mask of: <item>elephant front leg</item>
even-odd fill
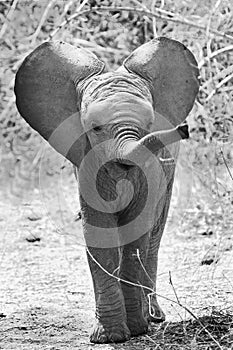
[[[152,322],[157,323],[165,321],[165,315],[159,305],[157,301],[156,290],[157,268],[158,264],[158,254],[160,243],[166,222],[169,208],[172,188],[173,179],[168,183],[166,195],[162,197],[158,207],[162,207],[162,211],[158,210],[159,216],[156,212],[155,217],[155,225],[151,233],[149,248],[145,266],[147,273],[144,278],[144,284],[148,287],[154,291],[154,293],[147,290],[145,290],[144,305],[144,314],[147,319]]]
[[[143,286],[144,271],[142,266],[145,262],[146,258],[146,254],[148,242],[148,236],[147,234],[135,241],[122,247],[122,258],[120,270],[120,278],[131,283],[122,282],[121,280],[121,284],[125,302],[125,306],[127,315],[127,324],[132,335],[134,336],[146,333],[148,329],[148,321],[144,318],[143,309]],[[136,284],[138,286],[135,286],[130,283]]]
[[[165,319],[165,315],[157,301],[156,290],[157,267],[158,261],[158,251],[160,242],[161,234],[159,236],[157,232],[153,232],[155,237],[152,237],[152,241],[150,242],[150,246],[145,267],[147,272],[144,277],[144,285],[148,287],[151,291],[147,289],[144,290],[144,297],[143,310],[144,316],[148,321],[156,323],[163,322]]]
[[[126,323],[126,314],[123,295],[119,281],[106,273],[103,269],[107,270],[110,274],[114,272],[119,265],[119,257],[118,248],[88,248],[87,252],[88,260],[93,280],[96,306],[96,324],[90,338],[91,342],[98,343],[121,342],[128,340],[130,337],[130,332]]]
[[[159,202],[155,211],[155,215],[154,220],[155,224],[151,232],[149,248],[145,266],[147,273],[145,276],[144,281],[145,285],[154,291],[151,293],[147,290],[145,290],[144,307],[144,314],[146,318],[150,321],[156,323],[165,321],[165,315],[157,302],[156,289],[157,268],[158,262],[158,252],[162,236],[165,226],[168,214],[170,203],[171,198],[175,167],[174,166],[166,165],[164,162],[163,166],[164,174],[166,174],[166,190],[164,196],[162,196]],[[164,158],[168,157],[166,149],[164,151]]]

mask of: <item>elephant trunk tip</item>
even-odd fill
[[[156,154],[163,148],[173,143],[180,141],[180,140],[189,138],[189,134],[188,127],[187,123],[183,123],[175,128],[168,130],[159,131],[153,132],[145,136],[141,139],[137,141],[129,141],[124,144],[124,147],[121,147],[120,158],[134,161],[139,162],[143,161],[144,163],[151,155],[151,153]]]
[[[189,130],[188,125],[185,121],[182,125],[181,123],[177,128],[177,130],[179,134],[181,137],[181,139],[188,139],[189,137]]]

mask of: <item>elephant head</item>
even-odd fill
[[[44,43],[37,48],[26,58],[17,72],[15,84],[16,103],[19,111],[23,118],[37,131],[59,152],[77,166],[79,166],[85,154],[96,144],[100,145],[103,141],[111,140],[103,150],[108,157],[123,160],[147,157],[145,148],[155,153],[164,146],[184,138],[188,137],[187,125],[179,125],[184,121],[192,107],[198,90],[198,72],[197,63],[191,52],[182,44],[177,41],[163,37],[153,40],[139,47],[124,61],[122,66],[115,72],[103,73],[104,65],[95,55],[82,48],[77,48],[71,45],[60,41]]]

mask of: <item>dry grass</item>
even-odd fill
[[[227,311],[223,311],[215,309],[212,309],[209,315],[203,316],[197,319],[179,322],[169,323],[164,323],[156,328],[156,335],[149,335],[148,341],[154,341],[156,345],[154,349],[164,349],[168,350],[179,349],[185,350],[186,349],[196,349],[200,350],[215,349],[231,349],[233,341],[233,315]],[[214,343],[213,338],[217,340]]]

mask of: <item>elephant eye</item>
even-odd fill
[[[98,125],[94,123],[92,125],[92,129],[93,129],[95,133],[101,132],[102,130],[102,126]]]

